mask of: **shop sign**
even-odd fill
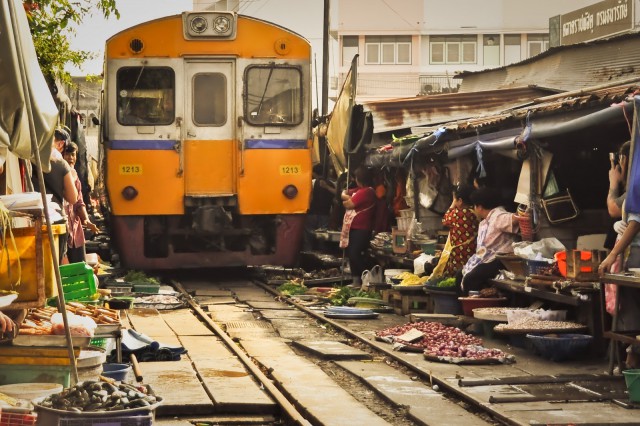
[[[633,28],[633,7],[634,1],[630,0],[604,0],[604,1],[591,5],[560,16],[560,33],[561,45],[566,45],[589,41],[628,31]]]

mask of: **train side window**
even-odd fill
[[[225,75],[221,73],[197,73],[193,79],[193,123],[199,126],[223,126],[227,121],[227,81]]]
[[[300,124],[303,120],[302,97],[302,74],[299,68],[288,66],[276,66],[273,64],[248,67],[245,73],[244,107],[246,120],[251,124],[258,125],[293,125]]]
[[[166,67],[124,67],[118,70],[116,78],[117,82],[117,118],[119,123],[126,126],[153,125],[167,125],[173,123],[175,116],[175,75],[173,69]]]

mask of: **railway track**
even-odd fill
[[[315,310],[280,297],[273,288],[249,279],[219,277],[214,284],[210,280],[185,278],[173,282],[189,301],[189,311],[160,313],[161,316],[188,350],[188,364],[195,379],[190,386],[183,375],[177,378],[165,365],[156,367],[155,374],[144,374],[159,394],[168,396],[159,410],[156,422],[160,426],[253,424],[270,425],[290,424],[329,425],[471,425],[613,424],[624,425],[638,424],[634,412],[593,396],[582,400],[570,386],[564,388],[558,377],[593,375],[608,387],[616,378],[602,376],[603,364],[600,360],[586,360],[580,363],[550,363],[525,351],[493,339],[486,343],[515,355],[518,362],[508,365],[458,365],[429,362],[421,353],[395,352],[389,344],[374,340],[375,331],[408,323],[407,318],[393,314],[381,315],[375,320],[330,320]],[[177,383],[185,389],[205,387],[206,397],[199,400],[193,391],[186,400],[173,393]],[[142,313],[143,318],[156,330],[160,321],[146,317],[150,313]],[[136,330],[140,319],[133,309],[132,324]],[[181,317],[183,322],[177,323],[175,317]],[[500,377],[509,379],[501,383]]]
[[[180,401],[166,400],[155,422],[159,425],[219,424],[379,425],[483,425],[500,424],[484,413],[450,395],[435,391],[441,385],[415,368],[412,363],[380,350],[369,339],[342,322],[328,319],[312,309],[281,299],[271,287],[249,280],[213,284],[189,279],[173,281],[175,288],[184,294],[193,315],[223,343],[274,405],[221,404],[215,389],[208,388],[207,393],[213,403],[211,407],[194,406],[189,410],[180,407]],[[200,382],[206,387],[208,373],[192,348],[187,347],[191,363]],[[380,328],[406,322],[405,318],[388,315]],[[172,326],[180,342],[187,341],[192,331]],[[162,389],[162,375],[150,376],[153,387]],[[234,388],[233,377],[228,377],[227,388]]]

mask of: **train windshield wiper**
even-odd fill
[[[275,68],[275,64],[271,62],[269,72],[262,96],[261,97],[259,104],[256,111],[256,116],[260,116],[261,111],[269,84]]]

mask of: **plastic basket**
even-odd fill
[[[540,260],[531,260],[527,259],[525,262],[525,271],[527,275],[535,274],[540,275],[550,275],[553,270],[553,264],[546,261]]]
[[[142,416],[115,416],[100,418],[93,418],[89,417],[81,418],[60,418],[57,425],[60,426],[102,426],[106,425],[111,426],[152,426],[153,422],[153,415],[144,415]]]
[[[96,292],[96,286],[93,269],[84,262],[78,262],[60,266],[60,272],[62,280],[62,285],[65,298],[66,301],[81,301],[85,300],[90,301]]]
[[[622,370],[629,395],[629,400],[632,402],[640,402],[640,369]]]
[[[106,349],[107,345],[107,339],[105,338],[92,338],[90,341],[90,346],[102,349]]]
[[[47,226],[41,228],[42,239],[44,282],[44,290],[37,285],[39,281],[36,272],[36,254],[35,227],[17,228],[12,229],[16,247],[10,242],[7,232],[7,248],[0,243],[0,251],[5,250],[4,261],[0,263],[0,290],[17,290],[19,295],[13,305],[17,307],[19,303],[30,303],[34,305],[24,306],[18,308],[41,306],[40,292],[45,297],[51,297],[57,294],[56,289],[55,273],[53,268],[52,251],[49,245],[48,232]],[[52,231],[54,238],[54,255],[58,256],[57,251],[59,235],[66,232],[66,225],[52,225]],[[22,284],[16,289],[14,285],[19,277]]]
[[[6,412],[0,412],[0,426],[31,426],[36,424],[37,416],[34,414],[10,413]]]
[[[589,345],[593,339],[591,335],[577,334],[526,334],[527,338],[542,357],[555,361],[562,361],[577,358],[585,353]]]

